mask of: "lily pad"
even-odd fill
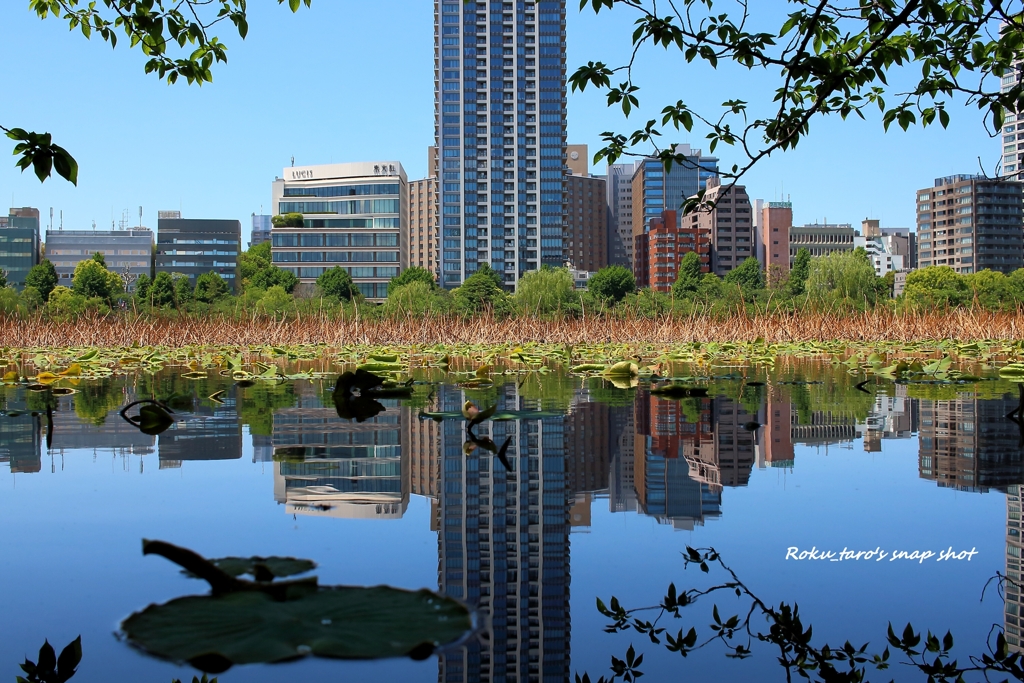
[[[309,560],[290,557],[262,557],[257,556],[248,558],[231,557],[208,560],[226,574],[235,577],[246,575],[252,576],[259,581],[268,581],[277,578],[284,578],[305,573],[316,568],[316,563]],[[189,576],[197,576],[186,571]]]
[[[209,581],[212,595],[180,597],[162,605],[152,605],[122,621],[121,629],[129,643],[154,656],[191,665],[207,673],[220,673],[237,664],[276,663],[311,656],[342,659],[366,659],[406,656],[424,660],[438,647],[459,641],[473,629],[472,613],[458,601],[425,590],[411,591],[387,587],[318,586],[315,578],[273,583],[252,583],[229,576],[225,570],[189,550],[158,541],[143,541],[143,554],[159,554]]]

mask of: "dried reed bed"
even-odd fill
[[[994,312],[961,309],[937,312],[895,312],[880,310],[857,313],[812,312],[739,315],[723,318],[700,314],[650,319],[601,317],[555,320],[520,318],[498,320],[487,316],[469,320],[440,316],[373,321],[354,319],[342,320],[315,316],[283,321],[257,316],[248,319],[190,316],[159,318],[128,315],[88,316],[72,321],[0,317],[0,345],[20,347],[120,347],[134,344],[176,347],[191,345],[346,344],[398,345],[526,342],[530,341],[575,344],[601,342],[642,343],[665,343],[695,341],[749,341],[760,337],[770,342],[842,339],[856,342],[885,341],[1019,339],[1024,331],[1024,312]]]

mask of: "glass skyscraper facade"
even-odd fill
[[[501,274],[504,284],[510,288],[522,274],[545,265],[561,266],[563,255],[563,221],[566,193],[564,169],[566,140],[565,41],[566,0],[530,2],[468,2],[435,0],[435,127],[441,232],[441,282],[446,288],[456,287],[485,263]]]

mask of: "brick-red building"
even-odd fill
[[[669,292],[676,279],[680,262],[684,255],[694,250],[700,257],[702,273],[710,272],[710,234],[695,225],[679,228],[675,210],[664,210],[660,217],[651,218],[649,233],[637,237],[634,254],[639,256],[637,261],[644,276],[643,282],[638,278],[638,285],[650,287],[656,291]],[[642,245],[644,254],[640,254],[639,249]]]

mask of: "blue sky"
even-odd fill
[[[179,209],[189,218],[238,218],[247,235],[252,212],[270,211],[270,184],[294,155],[297,165],[383,159],[400,159],[412,179],[426,175],[426,148],[433,142],[433,20],[430,0],[314,0],[313,7],[294,15],[270,1],[250,4],[250,34],[243,43],[225,25],[218,33],[229,46],[230,63],[216,66],[213,84],[170,86],[143,71],[143,54],[70,34],[62,21],[39,21],[24,2],[10,4],[0,25],[0,59],[5,64],[0,124],[49,132],[78,159],[82,169],[77,189],[58,179],[40,185],[31,173],[21,174],[12,161],[0,164],[0,203],[41,208],[46,225],[49,207],[62,212],[65,229],[107,228],[127,210],[134,226],[140,206],[144,207],[144,224],[154,227],[158,209]],[[952,127],[884,133],[877,113],[866,122],[824,119],[814,122],[811,134],[796,150],[768,158],[745,181],[751,196],[770,200],[791,197],[796,222],[853,222],[872,216],[888,226],[913,226],[913,193],[941,175],[978,172],[980,158],[990,173],[1000,146],[986,134],[978,110],[954,103]],[[685,64],[678,54],[652,48],[642,53],[638,73],[642,110],[626,121],[619,110],[606,108],[602,94],[588,92],[569,95],[569,143],[588,143],[594,153],[604,130],[629,131],[680,98],[712,114],[723,100],[738,98],[769,103],[775,75]],[[634,15],[620,8],[597,16],[569,0],[567,36],[569,73],[589,59],[618,64],[627,57]],[[771,24],[788,9],[783,0],[760,0],[755,6]],[[704,132],[672,135],[670,140],[702,146]],[[734,150],[719,147],[717,154],[727,166],[742,160]]]

